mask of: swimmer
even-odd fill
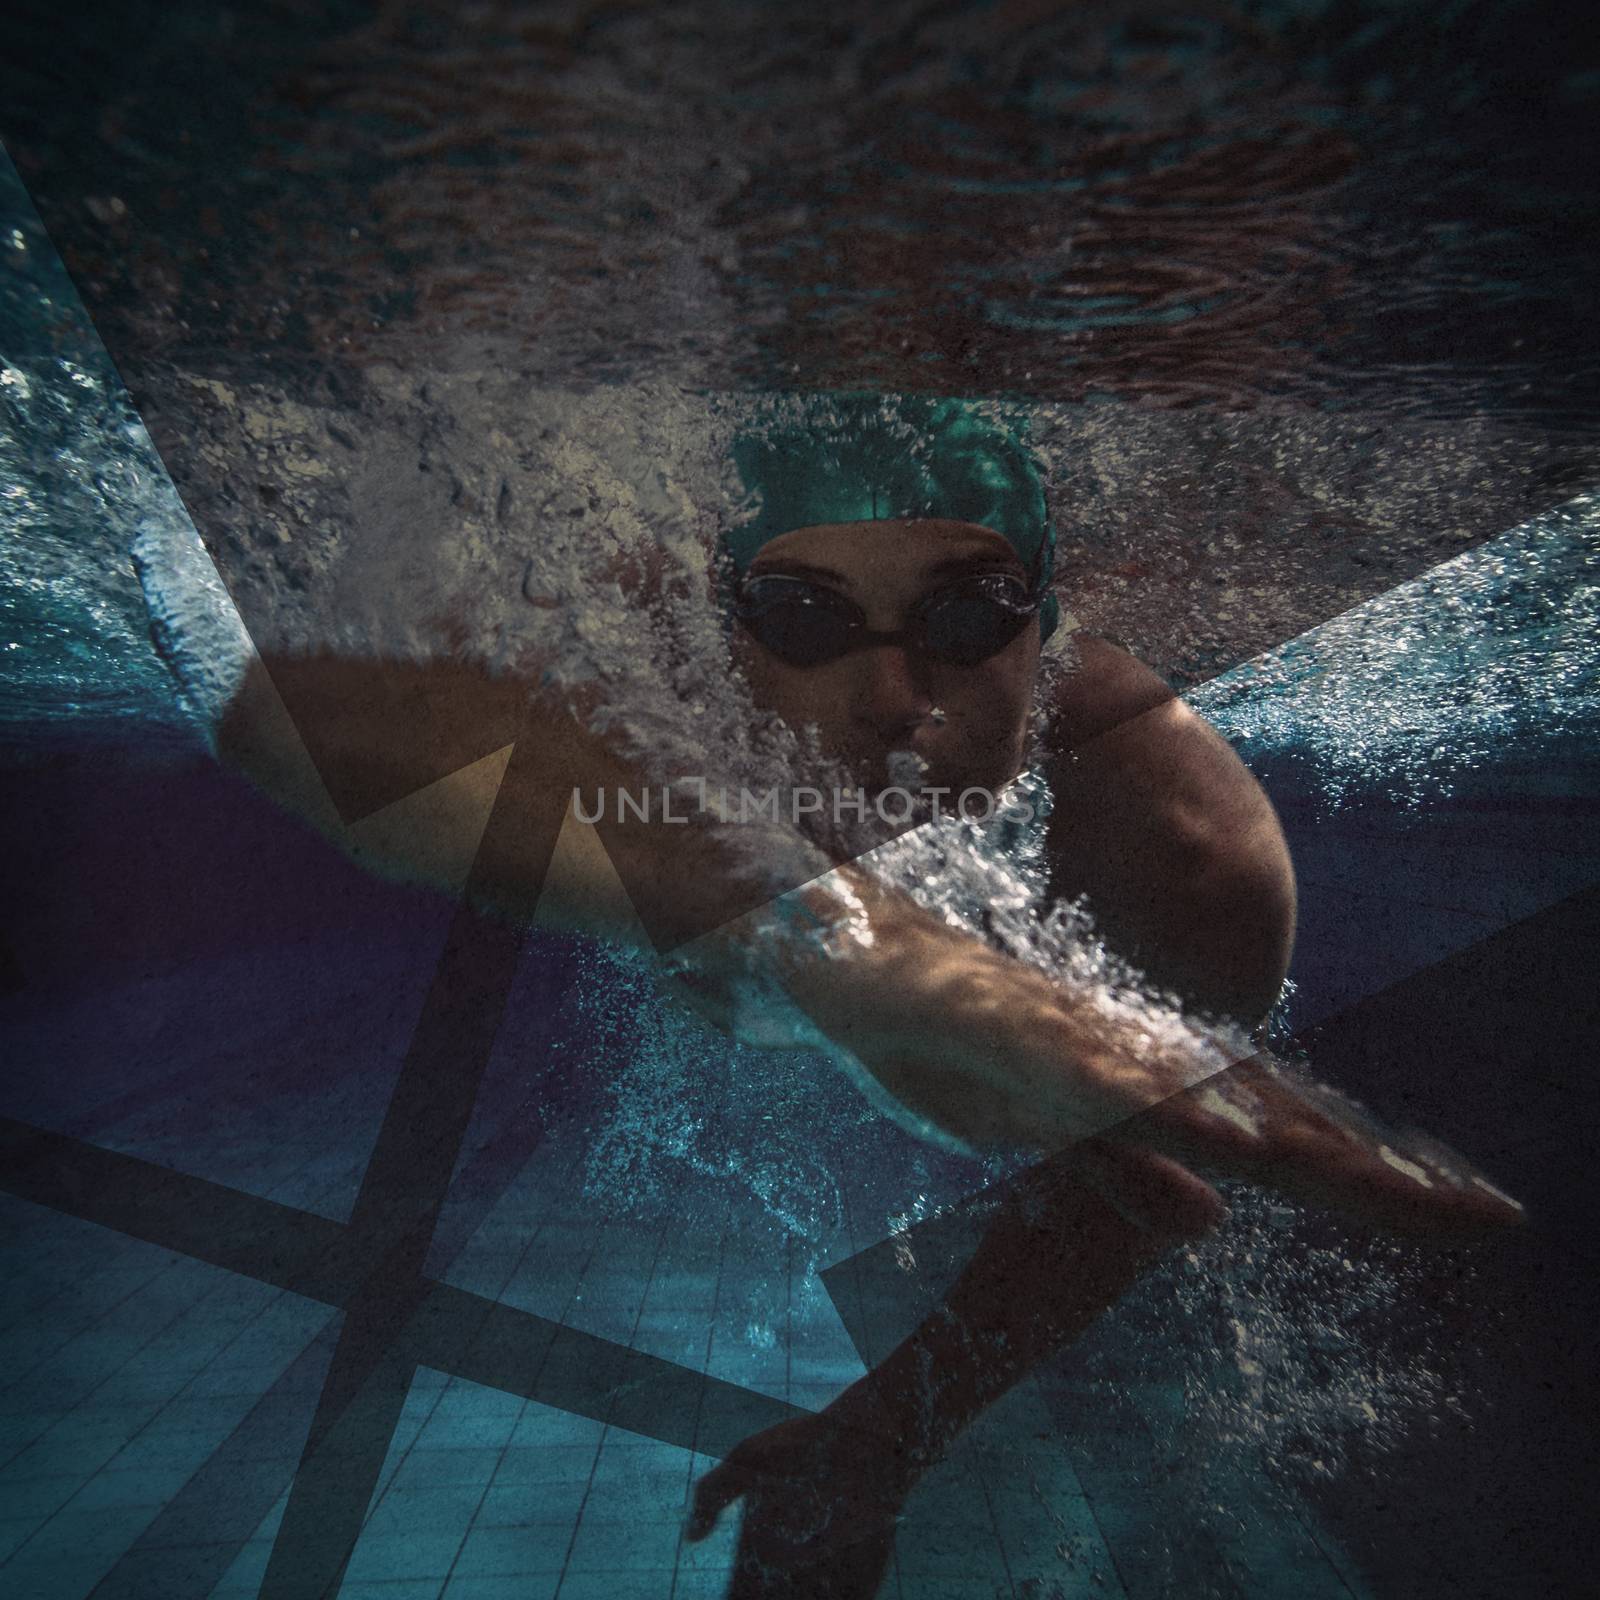
[[[1523,1213],[1448,1151],[1386,1135],[1335,1096],[1260,1055],[1228,1059],[1142,1028],[1136,1015],[947,925],[874,877],[864,855],[819,876],[815,844],[800,831],[759,871],[709,821],[603,820],[604,854],[578,858],[564,884],[546,883],[550,830],[528,822],[561,815],[574,788],[644,788],[639,758],[598,734],[597,708],[455,661],[417,666],[316,655],[254,662],[221,724],[218,752],[375,868],[465,890],[486,909],[636,940],[692,957],[707,976],[698,1000],[715,1016],[719,970],[758,966],[902,1108],[966,1147],[1025,1149],[1042,1159],[1012,1190],[941,1310],[825,1411],[748,1439],[697,1485],[689,1536],[702,1538],[731,1503],[745,1501],[732,1595],[871,1596],[890,1556],[896,1513],[920,1476],[987,1405],[1091,1323],[1169,1248],[1207,1233],[1225,1213],[1210,1177],[1238,1177],[1393,1228],[1439,1236],[1516,1225]],[[1054,797],[1045,850],[1054,897],[1086,895],[1098,927],[1153,983],[1215,1018],[1258,1025],[1280,990],[1292,951],[1297,903],[1292,865],[1271,803],[1222,738],[1126,651],[1079,634],[1072,671],[1041,679],[1041,652],[1060,623],[1049,581],[1055,545],[1037,465],[1015,432],[958,401],[904,401],[891,420],[876,399],[833,396],[735,443],[735,463],[760,510],[722,535],[721,569],[731,657],[763,711],[815,732],[818,748],[881,792],[906,754],[919,758],[929,788],[1004,790],[1038,746]],[[446,771],[511,744],[513,754],[438,785],[406,828],[346,824],[323,779],[337,771],[345,816],[410,792],[415,770]],[[783,890],[850,937],[785,939],[764,906]]]

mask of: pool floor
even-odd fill
[[[27,1596],[259,1593],[338,1318],[315,1302],[10,1197],[1,1202],[15,1270],[6,1291],[4,1445],[0,1583]],[[706,1543],[685,1544],[680,1531],[690,1485],[713,1457],[423,1367],[413,1378],[341,1591],[345,1597],[715,1597],[725,1590],[738,1519],[730,1513]],[[447,1272],[451,1284],[812,1410],[865,1370],[830,1295],[778,1237],[730,1222],[723,1233],[607,1221],[575,1201],[582,1147],[559,1136],[544,1141],[468,1239]],[[1153,1428],[1179,1396],[1154,1386],[1122,1393],[1116,1410],[1060,1373],[1026,1384],[997,1406],[911,1497],[883,1595],[910,1597],[1095,1595],[1139,1598],[1174,1591],[1150,1544],[1185,1514],[1152,1480]],[[1235,1541],[1196,1553],[1224,1594],[1346,1597],[1370,1592],[1311,1516],[1284,1518],[1247,1479],[1213,1486],[1245,1524]],[[225,1159],[233,1185],[289,1206],[317,1208],[346,1189],[350,1151],[332,1143],[263,1141],[231,1138]],[[167,1151],[138,1117],[96,1131],[101,1142],[157,1160]],[[827,1254],[850,1261],[856,1242],[844,1233]],[[1091,1413],[1064,1430],[1054,1421],[1076,1406]],[[751,1306],[763,1308],[763,1336],[751,1338]]]

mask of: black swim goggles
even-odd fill
[[[971,668],[996,654],[1017,638],[1039,613],[1041,596],[1020,578],[1006,573],[987,573],[963,577],[926,595],[912,607],[906,626],[896,631],[868,630],[863,611],[838,591],[798,576],[770,574],[747,578],[737,592],[734,613],[738,621],[765,649],[789,666],[804,668],[822,665],[853,651],[884,644],[902,646],[943,663]]]

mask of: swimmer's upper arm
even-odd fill
[[[502,798],[510,811],[475,891],[485,905],[511,915],[665,950],[726,923],[827,866],[800,852],[774,860],[764,877],[714,827],[619,820],[612,808],[597,830],[570,815],[573,792],[642,795],[652,785],[561,702],[538,695],[527,680],[495,677],[463,663],[368,661],[324,655],[253,661],[221,722],[217,753],[284,806],[309,820],[346,854],[383,875],[460,893],[478,853],[492,805]],[[544,856],[550,818],[566,817],[553,861]],[[510,763],[511,747],[527,742],[533,758]]]
[[[511,684],[451,663],[416,664],[316,655],[254,658],[226,710],[217,734],[218,756],[289,810],[303,817],[352,858],[383,875],[456,892],[463,887],[520,726]]]
[[[1053,711],[1051,775],[1055,804],[1048,837],[1052,887],[1061,898],[1087,893],[1092,913],[1112,943],[1155,979],[1207,1008],[1254,1019],[1270,1008],[1289,966],[1296,913],[1294,874],[1286,843],[1270,800],[1224,739],[1176,695],[1161,677],[1128,653],[1100,639],[1078,635],[1079,668],[1064,680]]]

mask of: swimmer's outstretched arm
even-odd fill
[[[1400,1141],[1331,1090],[1249,1048],[1248,1033],[1277,999],[1295,941],[1296,887],[1288,850],[1272,804],[1229,745],[1141,662],[1102,640],[1079,639],[1079,668],[1064,681],[1050,728],[1054,806],[1047,850],[1055,893],[1088,896],[1097,927],[1146,975],[1196,1011],[1237,1024],[1208,1031],[1068,985],[958,936],[850,866],[838,873],[859,897],[871,935],[828,966],[807,958],[785,981],[826,1033],[849,1048],[901,1103],[973,1145],[1016,1145],[1045,1154],[1074,1150],[1080,1176],[1158,1236],[1204,1230],[1219,1210],[1215,1195],[1187,1166],[1246,1179],[1389,1226],[1424,1232],[1504,1226],[1523,1214],[1454,1154],[1418,1135]],[[803,890],[827,916],[827,882]]]
[[[324,658],[273,661],[271,678],[258,664],[247,677],[219,731],[219,753],[372,867],[459,890],[476,853],[490,863],[474,875],[487,909],[521,917],[561,915],[594,931],[638,939],[641,921],[657,950],[684,947],[709,966],[754,962],[776,977],[824,1035],[847,1049],[903,1104],[973,1145],[1010,1145],[1049,1154],[1081,1146],[1090,1165],[1103,1137],[1136,1152],[1154,1178],[1156,1201],[1130,1193],[1129,1207],[1211,1205],[1210,1191],[1186,1166],[1246,1177],[1389,1224],[1426,1231],[1501,1225],[1521,1214],[1456,1160],[1433,1150],[1394,1147],[1327,1092],[1184,1027],[1152,1028],[1144,1011],[1071,988],[945,925],[853,864],[807,883],[826,863],[801,840],[771,836],[777,859],[751,864],[722,829],[634,822],[605,829],[606,867],[554,905],[539,900],[549,843],[517,820],[559,817],[574,785],[640,785],[639,773],[574,716],[530,697],[528,685],[455,665],[405,666]],[[801,882],[790,894],[831,937],[774,937],[773,893]],[[621,877],[637,918],[606,927],[594,913]],[[329,799],[329,774],[350,810],[372,801],[366,820],[349,823]],[[540,759],[506,763],[504,748],[531,741]],[[404,800],[426,774],[457,773]],[[499,836],[480,844],[491,800]]]

